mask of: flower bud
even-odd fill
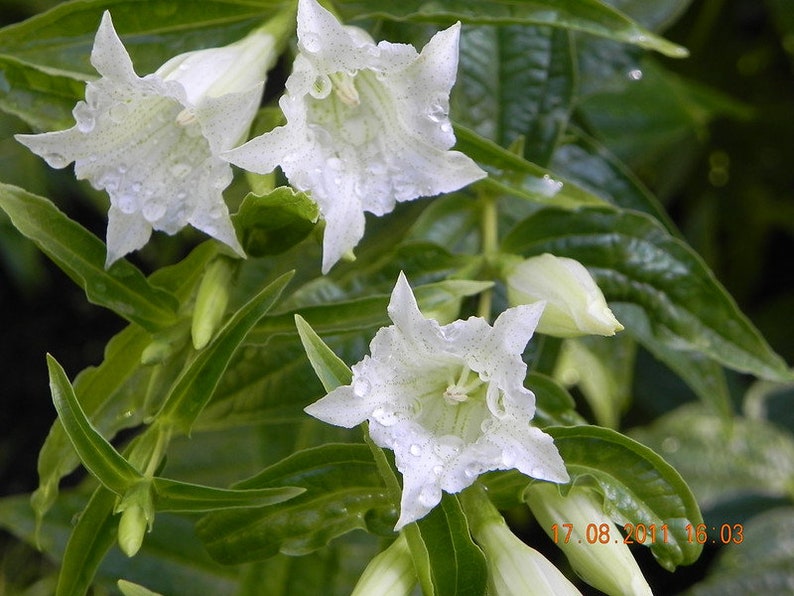
[[[635,596],[652,595],[651,590],[618,529],[605,513],[595,494],[588,489],[573,487],[567,497],[561,496],[557,486],[547,483],[534,483],[526,490],[525,499],[532,512],[545,531],[552,537],[552,526],[567,528],[564,536],[558,535],[557,542],[573,568],[588,584],[609,595],[630,595]],[[596,528],[595,537],[592,528]],[[567,534],[568,527],[572,533]]]
[[[417,577],[414,569],[413,562],[407,542],[402,532],[393,543],[370,561],[352,592],[352,596],[367,596],[377,594],[387,594],[391,596],[409,595],[417,582]]]
[[[546,596],[551,594],[556,596],[581,595],[575,586],[549,561],[541,554],[524,543],[510,531],[503,519],[499,517],[482,524],[475,533],[475,539],[484,551],[488,563],[489,575],[489,593],[498,596],[510,596],[519,594],[523,596]]]
[[[198,290],[193,315],[191,331],[193,344],[196,350],[200,350],[209,343],[225,314],[228,303],[231,282],[235,271],[235,265],[233,261],[224,257],[220,257],[209,265],[201,282]]]
[[[154,510],[150,485],[147,481],[135,485],[127,491],[116,508],[115,513],[121,513],[118,529],[118,540],[120,549],[129,557],[133,557],[139,550],[142,544],[145,533],[150,530],[154,519]]]
[[[529,304],[545,300],[546,306],[537,328],[538,332],[559,337],[573,337],[590,334],[610,336],[623,329],[607,305],[605,298],[586,268],[576,260],[546,253],[506,267],[508,299],[511,305]]]

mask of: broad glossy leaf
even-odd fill
[[[289,273],[281,276],[267,286],[231,317],[209,346],[203,349],[179,377],[171,389],[158,417],[184,432],[188,432],[196,418],[207,404],[234,354],[256,322],[272,307],[293,275]]]
[[[626,302],[641,306],[648,316],[653,337],[671,349],[700,352],[730,368],[775,380],[789,380],[792,374],[780,357],[776,355],[752,324],[742,313],[699,256],[683,242],[671,236],[652,218],[637,212],[584,208],[574,213],[550,207],[530,216],[512,230],[503,242],[503,250],[528,256],[549,252],[553,254],[576,259],[588,267],[608,301],[615,303]]]
[[[249,256],[258,257],[270,254],[278,254],[285,251],[305,238],[314,228],[319,216],[318,205],[304,193],[295,191],[288,187],[280,187],[263,196],[250,193],[245,197],[237,213],[232,217],[244,249]]]
[[[46,199],[12,186],[0,184],[0,206],[9,216],[17,229],[31,240],[83,289],[91,302],[112,310],[120,316],[153,332],[176,322],[177,300],[169,293],[150,284],[136,267],[123,260],[118,261],[107,271],[104,266],[105,256],[105,246],[99,239],[61,212],[53,203]]]
[[[346,19],[375,17],[446,24],[459,20],[465,23],[533,25],[544,25],[582,31],[658,51],[672,57],[682,57],[688,55],[684,48],[663,39],[643,28],[605,3],[594,0],[549,0],[542,2],[527,0],[519,2],[504,0],[448,0],[444,2],[425,3],[420,0],[377,0],[364,2],[360,0],[344,0],[338,3],[340,11]]]
[[[530,372],[527,376],[525,384],[536,396],[536,410],[534,423],[542,428],[549,425],[580,424],[586,422],[575,410],[575,401],[569,392],[553,378],[537,372]]]
[[[265,470],[256,476],[235,486],[240,489],[299,486],[307,489],[305,493],[289,501],[264,508],[218,512],[207,515],[197,524],[197,533],[212,557],[226,564],[265,559],[279,552],[292,555],[304,555],[314,551],[339,536],[355,529],[366,529],[377,534],[389,535],[396,520],[396,508],[389,496],[368,448],[362,444],[329,444],[298,452]]]
[[[445,494],[440,504],[426,516],[417,522],[418,532],[427,557],[435,595],[477,595],[486,593],[487,573],[486,560],[481,550],[471,539],[468,521],[456,496]]]
[[[667,525],[669,531],[668,540],[655,542],[649,545],[659,564],[672,572],[676,566],[693,563],[701,553],[702,545],[688,541],[685,526],[689,524],[695,525],[702,522],[700,510],[691,492],[676,470],[651,449],[619,433],[605,428],[592,426],[575,426],[571,427],[549,427],[545,429],[553,438],[570,474],[572,485],[577,482],[594,483],[605,496],[604,509],[619,526],[626,523],[662,526]]]
[[[141,474],[110,445],[93,427],[80,406],[73,389],[63,369],[49,354],[47,360],[53,401],[64,428],[72,444],[85,467],[106,487],[113,492],[120,495],[141,478]]]
[[[523,136],[526,157],[535,163],[546,164],[567,124],[576,81],[575,66],[572,55],[572,44],[567,31],[548,27],[526,26],[481,26],[464,28],[461,33],[460,66],[452,100],[451,112],[468,128],[506,148]]]
[[[694,585],[688,593],[692,596],[743,596],[750,593],[771,594],[784,594],[790,592],[794,581],[794,543],[791,538],[794,533],[794,507],[780,507],[754,517],[740,526],[740,534],[737,533],[737,527],[731,524],[731,543],[719,553],[715,562],[709,569],[706,579]],[[736,544],[732,540],[742,540]]]
[[[155,477],[152,484],[155,492],[155,506],[158,511],[193,512],[204,512],[227,509],[250,507],[258,507],[286,501],[305,492],[303,488],[289,487],[241,490],[225,489],[203,486],[159,477]]]
[[[649,426],[631,430],[632,437],[654,449],[675,467],[687,481],[704,510],[749,494],[777,497],[794,496],[794,438],[768,421],[743,418],[726,419],[716,415],[699,404],[688,404],[658,419]]]

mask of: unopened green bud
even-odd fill
[[[196,350],[200,350],[209,343],[223,318],[228,304],[231,283],[235,272],[235,262],[231,259],[224,257],[219,257],[209,265],[201,282],[197,294],[193,315],[191,331],[193,344]]]
[[[151,493],[150,483],[139,483],[128,490],[117,506],[115,512],[121,514],[118,529],[118,540],[120,549],[129,557],[133,557],[139,550],[142,544],[145,533],[150,530],[154,519],[154,510]]]
[[[537,328],[538,332],[558,337],[575,337],[585,335],[597,335],[610,336],[623,329],[609,308],[603,294],[586,268],[576,260],[546,253],[515,263],[510,263],[504,268],[507,285],[508,299],[511,305],[528,304],[544,301],[546,305]]]
[[[124,596],[162,596],[158,593],[147,589],[137,584],[124,580],[117,580],[117,586]]]
[[[417,578],[407,541],[402,532],[395,541],[386,549],[373,558],[367,566],[355,587],[351,596],[368,596],[378,594],[386,594],[393,596],[410,595],[417,582]]]
[[[637,596],[652,595],[651,590],[618,529],[603,509],[595,493],[587,488],[573,487],[567,497],[561,496],[557,486],[547,483],[535,483],[528,488],[524,497],[532,512],[547,534],[552,537],[563,551],[574,570],[590,585],[611,596]],[[554,528],[558,528],[555,540]]]

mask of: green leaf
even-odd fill
[[[153,480],[153,485],[155,492],[155,506],[158,511],[193,512],[204,512],[224,509],[265,506],[289,500],[305,492],[304,488],[290,487],[243,490],[222,489],[198,485],[155,476]]]
[[[518,2],[507,0],[448,0],[444,2],[425,3],[420,0],[380,0],[364,2],[360,0],[343,0],[337,3],[345,20],[374,17],[446,24],[459,20],[465,23],[494,24],[543,25],[581,31],[657,51],[672,57],[683,57],[687,55],[686,49],[663,39],[640,26],[607,4],[596,0],[566,0],[526,1]]]
[[[300,315],[295,315],[295,322],[300,338],[313,369],[328,393],[340,386],[350,384],[352,380],[352,373],[349,367],[329,348]]]
[[[121,495],[143,476],[128,462],[94,429],[82,410],[63,368],[48,354],[47,359],[52,397],[60,419],[67,434],[78,455],[85,466],[102,484],[114,493]]]
[[[258,320],[272,307],[291,278],[292,272],[282,275],[267,286],[233,315],[227,323],[218,333],[210,345],[203,349],[177,379],[159,413],[157,418],[187,433],[210,399],[235,352]]]
[[[707,510],[748,494],[762,495],[770,497],[794,497],[794,438],[768,421],[743,418],[726,419],[715,415],[700,404],[687,404],[660,418],[649,426],[631,430],[632,437],[654,449],[679,470],[692,489],[703,509]]]
[[[251,193],[246,196],[233,220],[242,244],[247,254],[253,257],[278,254],[287,250],[305,238],[314,228],[319,216],[319,207],[304,193],[295,191],[288,187],[280,187],[263,196]]]
[[[451,112],[460,119],[460,123],[502,146],[509,146],[520,138],[524,138],[525,156],[535,162],[546,164],[567,124],[576,81],[570,36],[567,31],[548,27],[526,26],[482,27],[464,27],[461,33],[460,66],[453,96]]]
[[[688,593],[692,596],[742,596],[753,593],[770,594],[782,594],[790,592],[794,581],[794,542],[790,539],[794,533],[794,507],[780,507],[754,517],[744,524],[729,524],[731,543],[719,553],[715,562],[710,566],[706,579],[694,585]],[[721,527],[710,535],[717,535]]]
[[[118,587],[124,596],[162,596],[161,594],[152,591],[137,584],[124,580],[118,580]]]
[[[469,527],[466,517],[456,496],[445,494],[440,504],[426,516],[417,522],[418,531],[428,563],[435,595],[478,595],[486,593],[487,569],[485,557],[477,545],[471,539]]]
[[[668,540],[655,542],[649,546],[660,565],[672,572],[676,566],[693,563],[701,553],[702,545],[688,541],[686,525],[702,523],[702,517],[696,501],[685,482],[672,466],[649,448],[615,431],[596,426],[575,426],[571,427],[549,427],[545,429],[553,438],[571,477],[571,485],[578,482],[593,483],[605,497],[604,509],[619,526],[626,523],[665,526],[669,529]]]
[[[254,489],[289,486],[306,487],[305,493],[289,501],[264,508],[215,512],[204,517],[197,523],[197,533],[212,557],[221,562],[231,564],[268,558],[279,552],[299,556],[312,552],[339,536],[355,529],[363,529],[381,535],[389,535],[396,520],[395,505],[390,498],[368,448],[361,444],[329,444],[298,452],[268,468],[258,475],[237,485],[237,489]]]
[[[105,246],[100,240],[64,214],[51,201],[12,186],[0,184],[0,207],[8,214],[16,228],[24,235],[30,239],[62,269],[74,281],[84,289],[90,302],[111,309],[122,317],[151,331],[155,331],[173,324],[176,320],[177,301],[171,294],[150,284],[137,268],[122,259],[106,270],[104,266],[105,256]]]
[[[608,301],[616,303],[627,302],[641,306],[648,317],[650,328],[655,338],[671,349],[700,352],[730,368],[774,380],[792,379],[791,372],[779,356],[775,354],[753,325],[742,313],[699,256],[683,242],[669,235],[660,224],[645,214],[594,208],[583,208],[574,213],[558,209],[546,208],[527,218],[513,229],[504,240],[502,250],[529,256],[549,252],[557,256],[574,258],[589,268]]]

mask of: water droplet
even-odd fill
[[[318,53],[322,48],[322,43],[321,39],[317,34],[310,32],[305,32],[300,37],[299,42],[303,50],[309,53]]]
[[[127,104],[123,103],[118,103],[111,106],[108,111],[108,116],[113,122],[118,123],[122,122],[125,117],[129,114],[129,108]]]
[[[370,393],[371,389],[371,384],[369,380],[365,378],[361,378],[355,380],[353,384],[353,392],[357,397],[364,398]]]
[[[482,470],[480,465],[476,463],[470,463],[465,466],[464,470],[464,474],[466,477],[471,479],[479,476]]]
[[[330,157],[326,162],[326,166],[330,169],[335,171],[339,171],[343,169],[343,164],[342,160],[337,157]]]
[[[434,465],[432,469],[433,473],[437,476],[441,476],[441,475],[443,471],[443,466],[441,465]]]
[[[509,468],[514,467],[517,459],[516,453],[511,450],[504,450],[501,457],[503,465]]]
[[[422,453],[422,448],[417,444],[412,444],[409,449],[409,451],[413,456],[417,457],[421,455]]]
[[[164,216],[166,212],[166,207],[165,203],[159,200],[150,200],[143,205],[142,212],[143,217],[151,222],[158,220]]]
[[[179,178],[183,178],[189,174],[192,170],[191,166],[187,164],[183,163],[178,163],[170,167],[170,172],[174,177]]]
[[[179,201],[183,201],[187,196],[187,192],[182,190],[180,190],[175,196],[175,198]]]
[[[217,204],[210,209],[209,213],[209,217],[213,219],[219,219],[223,217],[226,211],[223,205]]]
[[[443,105],[439,103],[434,103],[430,105],[427,113],[427,117],[432,121],[437,123],[441,122],[447,118],[447,112]]]
[[[77,126],[79,131],[83,133],[90,133],[95,127],[95,120],[92,116],[87,118],[82,118],[77,121]]]
[[[126,164],[122,163],[117,166],[117,170],[119,174],[124,174],[128,171],[128,167]]]
[[[432,486],[425,486],[420,492],[418,499],[419,503],[426,507],[432,507],[438,504],[441,499],[441,492],[440,488],[430,485]]]
[[[56,168],[62,168],[68,165],[71,161],[62,155],[58,153],[50,153],[43,155],[44,158],[51,167]]]
[[[630,80],[638,81],[642,79],[643,78],[643,74],[642,70],[638,69],[635,68],[628,71],[627,76]]]
[[[118,209],[123,213],[127,214],[131,214],[135,212],[138,208],[138,204],[137,199],[134,195],[130,194],[122,194],[115,199],[115,204]]]
[[[395,412],[391,410],[388,410],[382,407],[377,407],[372,413],[372,418],[377,422],[384,426],[392,426],[398,422],[398,418]]]
[[[452,124],[447,121],[446,121],[441,124],[440,129],[442,132],[447,133],[452,132]]]

